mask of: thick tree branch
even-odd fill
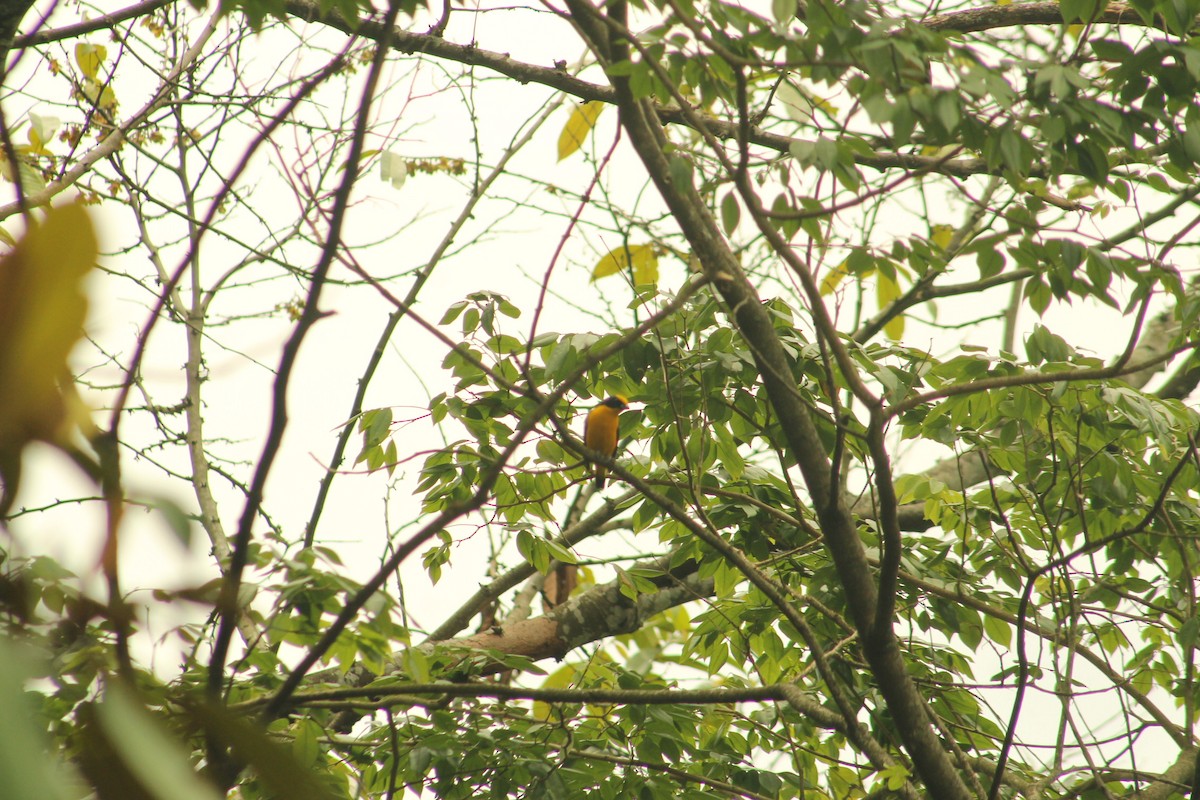
[[[1158,367],[1178,355],[1194,351],[1200,347],[1200,340],[1183,343],[1165,353],[1149,357],[1147,361],[1126,365],[1119,361],[1109,366],[1100,368],[1085,368],[1059,373],[1049,373],[1035,370],[1014,375],[983,379],[949,386],[912,397],[892,407],[888,412],[891,417],[899,416],[911,409],[935,400],[1017,386],[1047,385],[1066,383],[1099,381],[1141,372]]]
[[[511,78],[522,84],[536,83],[564,92],[581,100],[617,104],[617,96],[611,87],[590,83],[570,74],[562,67],[543,67],[516,60],[505,54],[483,49],[472,44],[456,44],[436,35],[418,34],[394,28],[387,40],[394,50],[405,53],[425,55],[470,66],[484,67]],[[962,177],[995,172],[984,159],[974,157],[947,159],[939,157],[895,152],[856,152],[853,157],[859,165],[881,171],[897,169]],[[321,24],[348,33],[379,41],[383,40],[385,32],[380,24],[372,20],[363,20],[354,25],[335,11],[323,15],[316,3],[309,0],[287,0],[285,7],[288,13],[304,21]],[[750,143],[786,154],[797,139],[750,126],[747,137]],[[732,140],[739,136],[739,123],[703,115],[703,126],[719,139]],[[688,125],[686,115],[680,109],[655,106],[655,115],[664,123]],[[1033,164],[1028,175],[1036,178],[1046,172],[1043,168]]]
[[[428,636],[430,641],[438,641],[450,638],[466,628],[472,618],[488,603],[496,600],[505,592],[513,588],[533,575],[536,570],[527,560],[480,589]],[[558,541],[567,546],[572,547],[591,537],[610,530],[612,517],[622,505],[634,496],[636,492],[628,492],[615,499],[607,500],[598,510],[564,532]]]
[[[98,31],[108,31],[121,22],[150,14],[173,3],[178,0],[147,0],[110,13],[101,14],[74,24],[65,25],[61,27],[37,31],[17,37],[13,43],[14,48],[25,48],[74,38]]]
[[[2,80],[6,72],[6,63],[9,52],[15,46],[19,46],[14,38],[22,20],[34,4],[34,0],[6,0],[0,4],[0,80]]]
[[[335,11],[323,15],[316,3],[309,0],[286,0],[285,12],[303,21],[321,24],[352,35],[362,36],[378,42],[387,41],[393,50],[410,54],[421,54],[466,65],[485,67],[523,84],[536,83],[558,90],[580,99],[617,103],[612,88],[579,79],[562,68],[537,66],[468,44],[455,44],[435,35],[413,33],[396,28],[387,33],[378,21],[367,19],[354,24]],[[1014,25],[1062,23],[1058,3],[1021,3],[951,13],[915,23],[936,31],[970,32]],[[972,157],[949,159],[907,153],[880,151],[854,154],[856,164],[881,171],[897,169],[962,177],[994,173],[983,158]],[[157,104],[152,102],[79,162],[60,179],[28,197],[30,205],[44,204],[75,183],[98,160],[112,153],[123,139],[123,133],[138,124]],[[78,36],[95,30],[100,18],[121,21],[154,11],[170,3],[151,0],[94,20],[16,39],[16,47],[28,47]],[[787,154],[796,139],[750,126],[746,138],[749,143]],[[1126,4],[1112,3],[1098,21],[1126,25],[1145,24]],[[739,123],[705,117],[705,126],[716,138],[737,139]],[[664,123],[687,124],[681,110],[658,107],[655,112]],[[15,204],[0,207],[0,221],[19,210]],[[1032,178],[1046,174],[1043,167],[1034,164],[1028,173]]]
[[[1063,24],[1062,6],[1057,2],[1030,2],[991,6],[983,6],[930,17],[916,24],[931,30],[965,33],[1008,27],[1033,25],[1054,26]],[[1148,23],[1126,2],[1111,2],[1092,19],[1095,24],[1144,26],[1166,29],[1159,17],[1152,23]]]
[[[788,360],[770,318],[693,185],[674,179],[669,157],[665,154],[666,137],[651,105],[632,96],[624,79],[614,79],[622,124],[648,172],[698,258],[705,274],[722,296],[739,331],[752,350],[762,382],[807,485],[829,549],[837,567],[868,658],[902,737],[922,779],[935,797],[968,799],[971,795],[931,727],[924,702],[913,684],[890,627],[884,636],[874,636],[876,592],[863,546],[848,508],[830,481],[830,465],[808,409],[786,377]],[[599,18],[596,9],[581,0],[567,0],[575,19],[595,27]],[[620,29],[624,24],[613,14]]]

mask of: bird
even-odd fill
[[[606,398],[589,412],[585,420],[584,443],[590,449],[610,457],[615,455],[618,443],[619,414],[629,406],[627,398],[617,393]],[[596,489],[603,488],[607,471],[606,467],[597,464],[592,467]]]

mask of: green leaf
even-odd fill
[[[991,615],[983,615],[983,626],[988,639],[1003,647],[1010,647],[1012,639],[1012,629],[1009,624]]]
[[[290,800],[334,800],[337,795],[315,772],[298,763],[293,757],[289,748],[274,740],[261,727],[222,708],[199,703],[188,707],[191,716],[216,744],[230,747],[236,759],[253,770],[270,796],[286,797]],[[163,799],[172,798],[184,799],[184,795],[175,792],[162,795]],[[150,750],[142,753],[144,760],[149,760]]]
[[[573,551],[559,543],[551,539],[544,540],[545,546],[551,557],[555,560],[565,564],[573,564],[577,563],[577,557]]]
[[[118,682],[109,682],[103,700],[96,706],[96,718],[107,744],[147,793],[163,800],[218,800],[223,796],[193,771],[189,752],[142,705],[135,694]]]
[[[669,161],[669,172],[671,180],[675,187],[681,191],[691,188],[693,184],[693,179],[694,167],[690,159],[679,155],[672,155]]]
[[[55,756],[57,749],[47,740],[45,723],[37,705],[31,701],[36,695],[26,693],[26,685],[34,676],[34,663],[29,652],[10,639],[0,639],[0,730],[0,782],[7,800],[74,800],[81,796],[78,786],[72,786],[78,779],[73,766]],[[215,800],[215,793],[202,800]]]
[[[1029,302],[1034,311],[1040,315],[1044,314],[1053,298],[1053,296],[1049,286],[1039,278],[1029,279],[1024,290],[1024,296]]]
[[[740,207],[734,190],[730,190],[723,198],[720,205],[720,213],[723,230],[727,236],[732,235],[740,220]]]
[[[1065,23],[1081,22],[1091,22],[1099,10],[1099,3],[1095,0],[1060,0],[1060,12]]]
[[[788,118],[804,125],[813,121],[813,104],[806,95],[790,83],[785,81],[779,87],[776,93],[776,97]],[[793,11],[795,6],[793,1]]]

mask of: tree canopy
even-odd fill
[[[1200,796],[1196,667],[1200,511],[1196,251],[1200,221],[1200,0],[1017,2],[626,0],[454,4],[349,0],[147,0],[118,9],[22,0],[0,6],[5,57],[0,104],[0,446],[0,782],[12,798],[738,797],[743,798],[1176,798]],[[583,444],[584,415],[609,394],[627,398],[615,457]]]

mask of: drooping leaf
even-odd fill
[[[11,472],[12,464],[26,444],[37,439],[52,441],[62,437],[68,409],[57,383],[68,371],[67,357],[81,335],[87,308],[81,280],[96,263],[98,245],[89,215],[80,203],[49,209],[43,222],[32,227],[16,247],[0,260],[0,454],[3,458],[0,475],[5,484],[5,500],[10,501],[16,489],[16,475]]]
[[[737,200],[735,191],[731,190],[723,198],[720,205],[720,213],[723,230],[727,236],[731,235],[736,228],[740,220],[740,206]]]
[[[117,682],[108,687],[103,701],[96,706],[97,735],[103,737],[108,747],[148,796],[164,799],[175,798],[179,800],[217,800],[222,796],[192,768],[187,750],[144,708],[135,695]]]
[[[623,273],[632,266],[634,285],[649,285],[658,283],[658,257],[652,244],[641,244],[617,248],[604,255],[593,267],[591,281],[612,275]]]
[[[797,8],[797,0],[772,0],[772,14],[775,20],[780,23],[785,24],[794,18]]]
[[[95,80],[99,72],[100,67],[107,58],[107,50],[105,46],[86,43],[80,43],[75,46],[75,60],[85,78]]]
[[[392,151],[388,150],[381,153],[380,162],[381,178],[391,184],[393,188],[398,189],[402,188],[408,176],[408,161]]]
[[[902,294],[899,284],[895,276],[881,269],[877,272],[876,279],[878,306],[881,311],[885,309]],[[905,318],[903,314],[898,314],[887,322],[884,328],[886,335],[894,341],[902,339],[905,327]]]
[[[30,112],[29,117],[30,125],[28,136],[30,152],[44,155],[49,153],[46,146],[52,139],[61,122],[57,117],[47,115],[45,116]]]
[[[819,288],[821,296],[826,296],[833,293],[837,288],[841,281],[849,275],[849,271],[847,265],[847,260],[827,271],[820,282]]]
[[[73,770],[54,755],[49,743],[45,741],[45,727],[39,716],[36,704],[30,702],[33,696],[26,693],[26,686],[33,673],[32,662],[27,662],[27,654],[12,640],[0,640],[0,717],[6,721],[0,727],[0,785],[4,786],[4,796],[12,800],[66,800],[79,796],[79,791],[70,786]]]
[[[795,122],[804,123],[811,122],[813,117],[813,103],[798,89],[790,83],[783,82],[777,91],[776,96],[786,115]]]
[[[558,161],[562,161],[580,148],[595,125],[606,104],[600,101],[588,101],[575,108],[559,136],[557,148],[558,156]]]

